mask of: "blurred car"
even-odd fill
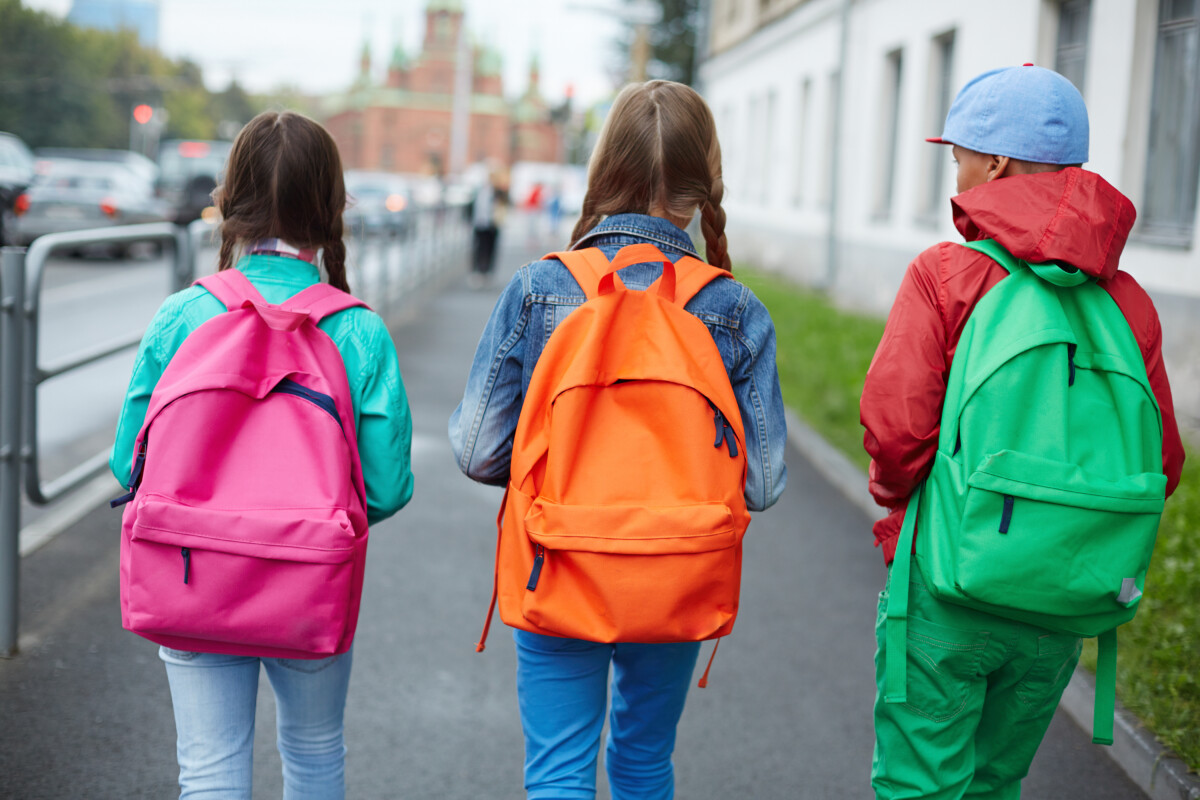
[[[346,231],[356,236],[388,234],[407,236],[412,232],[414,223],[412,190],[402,177],[390,173],[350,170],[343,175],[348,199],[344,219]]]
[[[166,140],[160,143],[158,158],[160,173],[158,184],[158,194],[171,208],[171,220],[180,225],[185,225],[201,217],[205,209],[211,206],[211,193],[220,180],[233,143],[227,141],[209,140]]]
[[[68,159],[114,163],[122,165],[153,185],[158,179],[160,171],[158,165],[152,160],[143,155],[128,150],[93,148],[42,147],[36,149],[35,153],[38,158]]]
[[[34,178],[34,158],[21,139],[12,134],[0,132],[0,245],[9,243],[13,223],[15,219],[14,204],[15,200]]]
[[[36,162],[36,174],[32,184],[13,201],[16,218],[12,237],[17,244],[27,245],[40,236],[52,233],[168,220],[169,207],[154,192],[153,185],[120,164],[70,159],[44,159]],[[125,246],[113,246],[113,250],[119,255],[127,251]]]

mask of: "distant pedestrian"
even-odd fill
[[[731,275],[724,225],[720,150],[711,113],[699,95],[682,84],[655,81],[629,86],[617,97],[591,159],[588,190],[570,249],[522,267],[504,291],[483,331],[461,403],[449,421],[449,436],[461,470],[476,481],[507,486],[496,579],[501,619],[515,628],[518,697],[526,747],[525,786],[529,798],[594,798],[596,766],[606,715],[610,723],[605,760],[612,796],[618,800],[671,798],[675,792],[671,755],[701,640],[725,635],[735,620],[746,509],[763,510],[777,501],[785,485],[785,421],[776,364],[774,326],[763,304]],[[700,262],[684,227],[700,212],[708,263]],[[551,397],[550,387],[565,382],[576,387]],[[629,320],[626,328],[597,322],[599,318]],[[638,309],[672,330],[664,336]]]
[[[121,414],[110,464],[114,475],[131,486],[126,519],[133,515],[158,544],[163,590],[130,599],[123,581],[123,613],[132,603],[179,613],[156,626],[141,619],[125,619],[161,645],[176,721],[181,797],[250,798],[257,686],[264,667],[275,693],[285,797],[344,798],[344,718],[352,660],[351,641],[361,587],[361,563],[338,554],[365,549],[366,525],[382,521],[409,502],[413,486],[410,464],[411,419],[393,344],[384,321],[347,294],[343,232],[345,197],[340,157],[332,138],[320,125],[294,112],[264,112],[238,134],[213,201],[222,218],[218,274],[165,300],[142,340]],[[210,384],[223,393],[207,407],[217,410],[200,422],[170,415],[172,406],[188,408],[185,397],[163,407],[163,393],[196,376],[193,363],[205,363]],[[238,351],[229,339],[202,353],[187,347],[218,327],[246,324],[261,337]],[[303,477],[323,488],[299,499],[290,496],[287,472],[299,462],[311,468]],[[271,366],[308,352],[334,367],[271,372]],[[325,642],[327,606],[350,608],[344,634]],[[173,479],[195,499],[139,494],[139,487]],[[269,438],[294,418],[308,435]],[[275,613],[251,625],[245,618],[269,599]],[[233,566],[254,577],[279,564],[261,584],[232,577]],[[168,441],[166,430],[191,425],[191,441]],[[254,363],[234,362],[229,354],[251,353]],[[246,628],[256,628],[253,642],[235,638]],[[339,292],[320,286],[322,269]],[[257,369],[265,378],[251,383],[242,377]],[[280,537],[265,543],[246,531]],[[348,587],[349,596],[331,594],[333,586]],[[162,509],[158,522],[148,518],[152,506]],[[276,657],[297,649],[298,657]]]
[[[493,270],[495,262],[497,243],[505,212],[506,195],[497,185],[494,174],[489,172],[487,179],[476,191],[471,206],[471,216],[473,231],[472,276],[477,281],[482,284]]]
[[[952,200],[954,222],[967,244],[940,243],[919,254],[905,274],[865,381],[861,404],[872,496],[890,511],[873,529],[891,573],[878,610],[873,784],[877,798],[1015,798],[1079,658],[1082,635],[1101,636],[1094,739],[1110,742],[1116,628],[1136,607],[1163,501],[1178,483],[1184,458],[1162,355],[1160,323],[1150,298],[1131,276],[1118,270],[1120,255],[1136,216],[1132,203],[1097,174],[1080,168],[1088,159],[1089,126],[1083,98],[1067,79],[1049,70],[1030,65],[988,71],[968,82],[950,108],[942,137],[930,141],[952,146],[958,193]]]

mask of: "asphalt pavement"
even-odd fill
[[[497,621],[484,654],[473,652],[490,596],[498,489],[476,485],[459,474],[445,436],[446,421],[457,403],[480,330],[505,279],[535,251],[553,249],[518,230],[504,232],[500,275],[484,290],[469,287],[464,270],[445,290],[427,298],[393,330],[414,420],[415,498],[398,516],[373,528],[347,716],[349,798],[521,798],[522,737],[517,713],[512,635]],[[680,729],[676,753],[677,797],[691,799],[870,798],[875,608],[886,575],[863,513],[826,482],[799,451],[788,448],[789,486],[778,506],[755,516],[745,541],[745,570],[740,621],[718,653],[707,690],[692,689]],[[22,566],[21,653],[0,664],[0,797],[27,800],[43,798],[164,798],[177,794],[173,721],[166,679],[153,644],[121,630],[118,599],[118,513],[102,507],[26,558]],[[1059,713],[1025,783],[1024,798],[1122,800],[1144,796],[1067,716]],[[262,679],[255,745],[255,798],[281,796],[272,694]]]

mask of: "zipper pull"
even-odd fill
[[[529,580],[527,584],[527,590],[534,591],[536,588],[544,562],[544,547],[541,545],[537,545],[535,558]]]
[[[722,444],[725,438],[725,420],[720,410],[713,406],[714,412],[715,434],[714,448],[719,448]]]
[[[183,584],[189,584],[190,568],[190,560],[191,556],[190,549],[186,547],[181,548],[181,553],[184,563]]]
[[[725,424],[724,428],[728,428],[728,432],[725,436],[725,440],[728,447],[730,458],[736,458],[738,454],[738,450],[732,426]]]

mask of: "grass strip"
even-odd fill
[[[883,332],[884,322],[877,317],[840,311],[821,293],[800,287],[779,276],[740,266],[735,271],[736,276],[754,291],[770,312],[777,334],[777,361],[785,404],[865,471],[870,461],[862,445],[862,429],[859,423],[859,402],[867,369]]]
[[[1119,631],[1118,692],[1123,703],[1195,770],[1200,766],[1200,496],[1200,457],[1189,456],[1179,488],[1167,503],[1138,615]],[[858,407],[865,374],[884,327],[883,319],[837,310],[825,295],[799,286],[779,276],[740,266],[735,274],[754,291],[770,311],[777,333],[779,371],[785,403],[864,470],[870,461],[863,449]],[[1083,662],[1094,670],[1095,658],[1094,640],[1088,640]],[[864,542],[869,542],[869,531],[863,531]]]

